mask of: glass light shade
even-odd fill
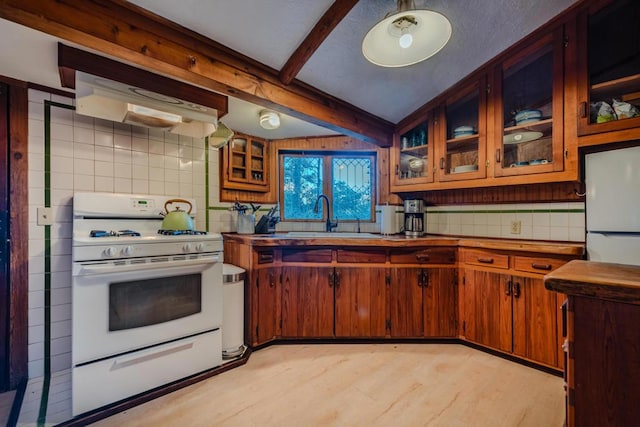
[[[280,126],[280,118],[278,113],[274,111],[262,110],[259,115],[260,119],[260,126],[265,129],[269,130],[276,129]]]
[[[443,48],[451,37],[452,29],[450,22],[446,17],[439,13],[427,10],[407,10],[388,16],[380,21],[365,35],[362,45],[363,54],[367,60],[377,65],[385,67],[399,67],[411,65],[422,61],[432,56]],[[404,33],[393,24],[404,16],[410,17],[417,23],[408,30],[414,41],[406,48],[401,48],[399,39]]]

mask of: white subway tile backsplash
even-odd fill
[[[132,166],[131,164],[123,163],[114,163],[114,177],[117,179],[131,179],[132,177]]]
[[[568,241],[569,239],[569,228],[567,227],[561,227],[551,226],[549,229],[549,236],[550,240],[561,241]]]
[[[149,151],[149,143],[148,136],[142,137],[140,137],[134,136],[132,140],[132,150],[135,151],[143,152],[148,153]]]
[[[107,176],[95,176],[94,187],[95,191],[104,191],[109,193],[113,193],[114,180],[113,177]]]
[[[584,242],[585,240],[585,231],[584,227],[576,227],[570,226],[569,229],[569,240],[571,241],[580,242]]]
[[[100,161],[96,160],[95,163],[95,174],[96,178],[101,177],[113,177],[114,173],[114,166],[113,162],[104,161]]]
[[[107,120],[96,118],[94,118],[94,130],[97,132],[107,133],[111,135],[112,141],[113,139],[114,127],[114,122]],[[96,138],[96,142],[97,144],[97,140]]]
[[[77,143],[88,144],[94,145],[95,141],[94,131],[93,128],[88,128],[65,126],[70,128],[73,135],[73,141]],[[66,139],[65,137],[59,137],[62,139]],[[52,126],[52,134],[53,132],[53,124]]]
[[[51,322],[57,322],[71,319],[71,304],[64,304],[51,307]]]
[[[150,181],[149,182],[149,193],[155,195],[161,195],[165,194],[165,192],[164,181],[158,181],[152,180]]]
[[[114,136],[113,132],[105,132],[96,130],[94,133],[95,143],[96,146],[114,147]]]
[[[44,325],[38,325],[34,326],[28,327],[28,344],[32,344],[45,341],[44,340],[44,329],[45,331]]]
[[[35,120],[44,120],[44,104],[30,101],[28,103],[28,117]]]
[[[537,213],[532,215],[532,219],[533,219],[532,225],[535,227],[544,227],[548,228],[550,225],[550,213],[546,212],[541,212],[543,213]]]
[[[148,180],[149,178],[149,168],[145,166],[135,165],[134,165],[132,169],[132,178],[135,180]]]
[[[74,122],[74,126],[77,128],[85,128],[93,130],[94,128],[94,118],[87,116],[78,114],[74,114],[73,118]]]
[[[178,157],[179,153],[179,145],[170,143],[166,143],[168,144],[165,144],[165,156],[174,157]]]
[[[114,181],[114,191],[120,193],[132,193],[132,182],[130,178],[115,178]]]
[[[44,289],[44,274],[42,273],[38,274],[32,273],[30,271],[28,278],[28,290],[31,291],[43,291]]]
[[[47,92],[44,92],[33,89],[28,89],[28,101],[31,102],[40,104],[44,104],[44,101],[50,101],[51,99],[51,94]]]
[[[51,325],[51,338],[53,339],[60,338],[66,336],[71,336],[72,327],[71,320],[63,320],[65,321],[53,322]]]
[[[94,161],[85,159],[75,159],[72,163],[72,168],[68,169],[66,168],[61,170],[64,171],[73,170],[74,174],[89,175],[94,175],[95,172],[94,167]],[[52,171],[54,171],[53,168],[53,158],[52,161]]]
[[[132,182],[132,193],[137,194],[148,194],[149,192],[149,181],[147,180],[140,180],[134,179]],[[186,195],[185,195],[185,197],[190,197]]]
[[[36,342],[28,345],[28,360],[32,361],[45,358],[44,357],[44,343],[42,342]]]
[[[71,270],[63,270],[65,271],[53,272],[51,274],[51,285],[52,289],[55,289],[69,287],[71,286],[72,277],[71,274]]]
[[[95,191],[94,184],[94,175],[84,174],[85,175],[78,174],[74,174],[73,177],[74,184],[73,185],[74,191]]]
[[[131,164],[132,162],[132,151],[130,150],[118,148],[114,149],[114,163]]]
[[[61,157],[53,155],[50,158],[50,164],[51,172],[55,173],[58,172],[74,172],[74,159],[67,157]]]
[[[136,151],[132,152],[132,163],[135,165],[145,166],[145,167],[149,165],[149,156],[148,152],[139,152]]]
[[[32,135],[30,134],[28,138],[28,151],[29,155],[33,153],[43,154],[44,152],[44,137],[42,136],[38,136]]]
[[[69,109],[63,108],[54,108],[50,108],[50,113],[51,123],[55,123],[64,125],[73,126],[73,111]],[[41,104],[40,109],[42,113],[42,117],[44,120],[44,109]],[[31,109],[29,112],[31,118],[37,118],[37,116],[31,116]]]
[[[130,132],[129,132],[125,134],[118,133],[114,133],[114,147],[120,149],[131,150],[132,146],[132,138]]]
[[[74,143],[70,143],[73,144],[73,157],[77,159],[85,159],[94,160],[96,153],[95,146],[92,144]],[[52,147],[52,152],[57,154],[57,153]]]
[[[67,304],[71,304],[72,292],[72,287],[67,287],[65,288],[51,289],[51,306],[58,305]]]
[[[179,183],[175,182],[165,182],[165,194],[172,195],[178,195],[179,193]]]
[[[57,156],[73,158],[74,157],[83,157],[76,155],[74,149],[74,143],[70,141],[61,140],[57,139],[51,139],[51,153]],[[92,148],[91,149],[90,157],[87,156],[82,158],[93,158],[92,146],[87,146]]]
[[[73,173],[63,173],[59,172],[61,173],[56,173],[52,174],[51,179],[51,187],[55,189],[66,190],[74,190],[74,177]]]
[[[33,137],[44,138],[44,121],[40,120],[28,119],[28,133],[29,137]],[[52,137],[61,138],[57,134],[53,133],[53,124],[52,126]],[[72,138],[63,138],[68,140],[72,140]]]

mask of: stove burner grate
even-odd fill
[[[136,236],[134,237],[141,236],[141,233],[131,230],[107,231],[103,230],[90,230],[90,237],[110,237],[131,236]]]
[[[207,233],[206,231],[190,230],[167,230],[160,229],[157,234],[166,235],[206,235]]]

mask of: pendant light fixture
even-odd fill
[[[432,56],[443,48],[451,37],[452,28],[448,19],[440,13],[422,9],[416,9],[413,0],[397,0],[397,10],[388,14],[384,18],[372,27],[365,36],[362,45],[362,51],[366,59],[374,64],[385,67],[401,67],[411,65],[422,61]]]

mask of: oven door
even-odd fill
[[[160,258],[126,263],[115,261],[103,263],[75,263],[73,278],[72,357],[74,366],[219,328],[222,323],[222,265],[221,254],[216,253],[187,257]]]

